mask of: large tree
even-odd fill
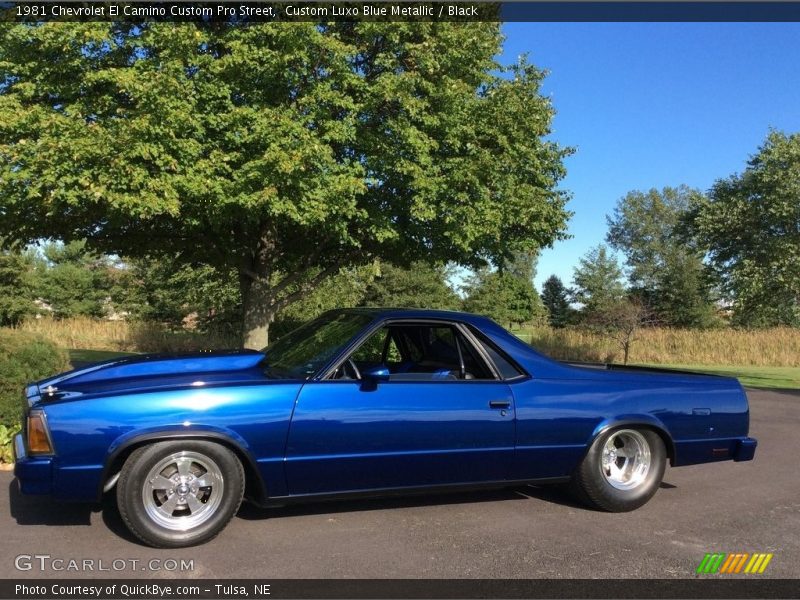
[[[5,250],[0,250],[0,326],[12,326],[16,325],[35,312],[34,268],[36,263],[33,251],[12,247]]]
[[[377,276],[367,283],[365,292],[361,303],[366,306],[412,307],[451,310],[458,310],[461,306],[461,300],[447,282],[448,273],[445,265],[432,265],[419,261],[406,268],[387,263],[381,264]]]
[[[54,317],[94,316],[104,316],[109,308],[110,292],[112,285],[110,274],[111,262],[108,257],[97,255],[87,250],[85,242],[77,240],[66,244],[58,243],[48,243],[43,246],[37,261],[34,282],[36,296],[50,306]]]
[[[708,252],[712,264],[723,279],[727,292],[734,301],[734,321],[746,326],[800,325],[800,134],[787,135],[779,132],[771,132],[756,154],[751,158],[744,172],[716,182],[706,198],[699,199],[693,213],[694,230]]]
[[[618,201],[612,215],[607,218],[609,228],[607,240],[611,247],[625,254],[630,284],[641,299],[653,310],[658,321],[666,325],[684,327],[702,327],[712,323],[715,311],[703,262],[703,252],[697,248],[691,237],[684,235],[681,229],[694,197],[699,193],[685,186],[676,188],[652,189],[647,192],[632,191]]]
[[[175,264],[166,257],[153,258],[144,257],[130,260],[112,271],[111,301],[115,310],[127,312],[134,318],[159,322],[178,327],[191,320],[202,329],[227,330],[232,321],[240,319],[240,311],[236,273],[229,269],[225,271],[203,264]]]
[[[570,322],[573,310],[570,306],[568,290],[559,277],[555,275],[551,275],[543,284],[541,298],[544,305],[548,311],[549,324],[555,328],[563,328]]]
[[[596,316],[618,305],[626,296],[622,270],[615,256],[609,253],[607,247],[601,244],[589,250],[584,256],[579,259],[579,264],[574,268],[573,283],[573,294],[574,300],[582,305],[581,313],[583,317],[590,320]]]
[[[465,290],[467,294],[463,304],[466,310],[487,316],[504,325],[520,325],[530,322],[539,323],[546,322],[547,312],[531,281],[503,271],[492,271],[488,269],[480,269],[469,279]]]
[[[120,256],[161,255],[184,264],[198,263],[237,270],[242,296],[245,345],[264,346],[274,314],[344,267],[384,257],[403,265],[418,259],[474,266],[505,263],[516,251],[534,250],[564,236],[567,194],[557,189],[567,151],[548,139],[554,109],[540,91],[543,72],[524,61],[505,70],[496,61],[502,41],[498,23],[331,23],[233,24],[147,23],[2,24],[0,37],[0,232],[27,241],[48,237],[66,240],[86,238],[91,249]]]

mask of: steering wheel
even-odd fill
[[[341,366],[343,378],[349,379],[360,380],[361,378],[360,372],[354,361],[349,357]]]

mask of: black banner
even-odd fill
[[[156,599],[175,600],[248,598],[252,600],[329,598],[421,599],[492,598],[522,599],[561,598],[599,599],[612,598],[668,598],[793,599],[800,598],[800,580],[751,578],[706,578],[688,579],[556,580],[552,579],[532,580],[441,579],[431,580],[420,579],[294,580],[279,579],[213,580],[209,579],[119,580],[74,579],[70,580],[0,580],[0,598],[33,600],[42,599],[80,600],[97,599]]]
[[[4,2],[0,0],[0,21],[46,22],[51,21],[121,21],[136,22],[146,20],[179,22],[194,21],[221,22],[364,21],[408,21],[431,22],[438,21],[565,22],[800,22],[800,1],[632,1],[568,1],[496,2],[435,0],[411,2],[379,0],[363,2],[306,2],[302,0],[256,1],[217,0],[177,0],[134,2],[55,0]]]

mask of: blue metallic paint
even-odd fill
[[[309,381],[269,381],[259,366],[265,355],[252,351],[172,357],[151,356],[114,360],[38,382],[26,389],[29,405],[45,410],[55,450],[53,457],[26,456],[22,436],[15,439],[16,473],[24,493],[46,493],[65,500],[94,501],[125,454],[139,443],[176,436],[217,439],[234,448],[254,470],[269,498],[291,498],[311,495],[505,481],[563,479],[571,474],[595,438],[610,427],[633,424],[652,428],[663,435],[674,466],[721,460],[751,460],[756,442],[748,438],[749,414],[746,395],[736,379],[652,370],[605,369],[564,364],[546,358],[487,318],[435,310],[366,310],[373,321]],[[390,381],[371,386],[352,381],[331,381],[321,378],[368,335],[385,322],[399,319],[456,321],[491,341],[526,372],[526,376],[506,381]]]

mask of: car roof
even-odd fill
[[[361,307],[357,308],[349,308],[332,310],[330,313],[339,313],[362,314],[371,316],[374,320],[378,320],[398,318],[441,319],[460,321],[471,323],[476,325],[490,321],[488,318],[474,314],[458,311],[415,308],[375,307]]]

